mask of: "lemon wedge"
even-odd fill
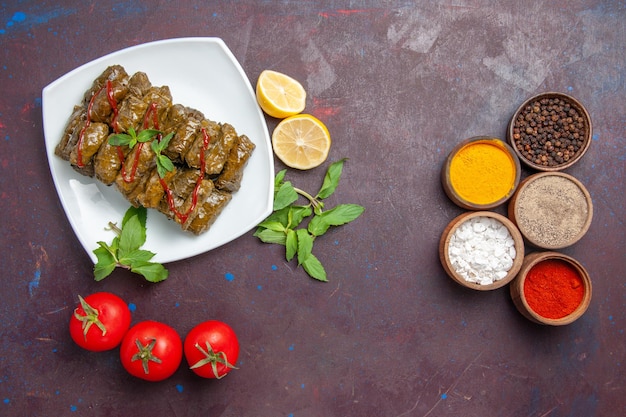
[[[306,92],[302,85],[296,80],[282,73],[270,70],[264,70],[259,76],[256,87],[256,93],[257,101],[263,111],[270,116],[281,119],[301,113],[305,109],[306,96]]]
[[[331,138],[328,130],[324,124],[312,115],[304,114],[298,114],[286,118],[279,123],[274,130],[272,136],[272,143],[274,152],[279,159],[286,165],[290,167],[302,170],[307,170],[321,165],[327,159],[331,144]]]

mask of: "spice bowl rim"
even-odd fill
[[[521,166],[518,155],[510,145],[504,140],[493,136],[482,135],[478,136],[473,136],[463,140],[456,145],[450,152],[447,157],[442,168],[441,175],[441,181],[446,195],[459,207],[469,210],[479,211],[492,209],[502,205],[512,197],[516,190],[520,181],[521,173]],[[515,176],[512,186],[508,193],[499,199],[487,204],[478,204],[467,200],[458,194],[452,185],[450,179],[450,165],[455,156],[464,148],[472,144],[482,142],[493,144],[499,147],[509,155],[514,166]]]
[[[514,152],[521,162],[528,167],[539,171],[552,172],[561,171],[570,167],[579,161],[586,153],[592,141],[593,127],[591,117],[585,106],[576,98],[568,94],[555,91],[549,91],[537,94],[527,99],[522,103],[518,107],[509,121],[507,131],[507,139]],[[552,166],[545,166],[537,164],[526,158],[522,154],[517,148],[513,136],[514,122],[527,105],[534,101],[545,97],[558,97],[568,101],[576,107],[582,114],[586,126],[584,139],[582,147],[576,156],[561,164]]]
[[[537,248],[545,250],[553,250],[562,249],[573,245],[579,241],[586,234],[590,227],[593,217],[593,202],[590,194],[584,184],[572,175],[564,172],[553,171],[551,172],[538,172],[530,175],[521,181],[515,193],[511,199],[508,206],[508,216],[513,222],[528,243]],[[529,234],[529,231],[519,224],[519,202],[520,196],[529,185],[538,179],[551,176],[557,176],[565,178],[574,183],[581,191],[584,195],[588,210],[588,214],[584,224],[578,233],[566,243],[557,245],[548,245],[538,241]]]
[[[524,256],[524,246],[523,237],[513,222],[506,217],[498,213],[491,211],[468,211],[459,215],[450,221],[442,233],[439,244],[439,253],[440,261],[446,273],[454,281],[464,287],[480,291],[491,291],[505,286],[511,282],[516,276],[521,267]],[[483,285],[467,281],[453,269],[449,257],[449,243],[452,236],[462,223],[476,217],[487,217],[495,219],[501,222],[509,231],[514,241],[516,255],[511,268],[505,277],[490,284]]]
[[[579,319],[586,311],[589,307],[592,295],[592,284],[591,279],[587,271],[581,263],[571,256],[555,251],[543,251],[539,252],[534,252],[525,256],[521,267],[517,275],[510,285],[510,294],[515,306],[522,315],[531,321],[540,324],[554,326],[561,326],[570,324]],[[529,306],[524,294],[523,287],[529,271],[536,265],[544,261],[554,259],[564,261],[576,269],[584,285],[585,289],[582,301],[574,311],[568,315],[558,319],[553,319],[541,316],[537,313]]]

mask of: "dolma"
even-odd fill
[[[109,130],[108,125],[101,123],[90,123],[84,130],[82,140],[71,151],[69,160],[72,165],[83,167],[90,166],[91,176],[93,176],[93,169],[92,158],[97,152],[108,136]]]
[[[232,193],[238,191],[240,187],[244,169],[256,146],[251,142],[247,136],[243,135],[238,137],[236,145],[232,149],[224,165],[224,168],[216,180],[215,184],[218,189],[227,191]]]
[[[231,194],[214,189],[210,194],[198,207],[196,211],[195,216],[189,223],[186,229],[197,235],[202,233],[209,229],[226,206],[230,202],[232,198]]]
[[[158,209],[171,219],[180,224],[183,230],[187,230],[188,226],[196,216],[199,208],[211,193],[214,188],[212,180],[202,179],[197,189],[195,182],[192,191],[185,196],[178,194],[170,201],[163,199]]]
[[[123,69],[118,71],[115,70],[110,72],[108,77],[102,83],[98,82],[99,89],[94,92],[90,102],[91,107],[89,111],[89,116],[91,121],[110,124],[114,116],[114,107],[112,106],[111,97],[114,103],[119,103],[126,95],[128,91],[128,85],[129,79],[126,73]],[[106,84],[110,81],[111,85],[110,91]]]
[[[149,104],[144,101],[143,98],[150,88],[152,86],[146,74],[142,72],[137,72],[130,78],[128,88],[128,93],[121,102],[118,107],[117,125],[112,128],[118,132],[128,132],[131,127],[137,131],[140,127]]]
[[[175,133],[170,141],[167,148],[164,152],[172,161],[182,163],[191,146],[194,142],[200,130],[201,124],[204,117],[199,111],[177,104],[170,108],[163,128],[164,134]],[[199,163],[196,167],[199,168]]]
[[[70,155],[77,143],[81,132],[85,124],[87,117],[87,112],[86,108],[79,106],[75,106],[66,126],[61,140],[57,145],[55,149],[55,154],[65,160],[69,161]]]
[[[146,181],[146,177],[152,170],[156,166],[155,155],[149,143],[138,143],[127,155],[120,171],[116,177],[115,182],[118,189],[124,196],[128,196],[136,187]]]
[[[209,139],[209,145],[207,149],[204,153],[204,167],[206,175],[215,175],[220,173],[223,168],[224,164],[229,153],[237,138],[237,134],[234,128],[228,124],[220,124],[204,119],[200,130],[204,129]],[[201,164],[200,156],[200,152],[204,145],[204,135],[200,132],[185,156],[185,161],[189,166],[199,168]]]
[[[100,90],[105,87],[108,80],[128,80],[128,75],[125,69],[120,65],[113,65],[106,68],[101,75],[96,78],[89,89],[85,93],[83,97],[83,104],[86,108],[92,97]]]
[[[163,179],[161,179],[156,168],[147,176],[147,180],[141,186],[133,190],[134,198],[131,202],[136,206],[142,206],[148,208],[158,208],[161,201],[165,195],[165,189],[163,188],[162,181],[166,184],[176,175],[176,169],[172,171],[167,172]]]
[[[165,86],[161,87],[156,87],[152,86],[145,94],[142,99],[149,108],[144,116],[144,121],[143,128],[151,128],[159,130],[161,125],[164,120],[168,110],[172,104],[172,99],[169,87]]]
[[[94,169],[95,177],[106,185],[111,185],[115,180],[122,166],[122,162],[129,151],[128,147],[118,147],[110,144],[109,141],[111,134],[99,149],[94,159]],[[120,159],[120,152],[122,157]]]

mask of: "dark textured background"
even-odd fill
[[[617,416],[626,414],[625,340],[626,258],[624,175],[626,116],[626,4],[622,1],[273,1],[71,1],[4,1],[0,6],[0,188],[2,275],[0,314],[0,416],[134,415],[139,416],[503,416]],[[323,120],[334,137],[328,163],[309,172],[287,174],[302,189],[316,189],[329,162],[348,157],[340,187],[328,204],[347,202],[365,205],[366,213],[353,224],[332,231],[316,242],[314,251],[328,270],[330,283],[317,283],[292,263],[286,263],[280,247],[262,244],[250,233],[210,253],[167,265],[172,277],[154,286],[120,270],[99,284],[93,281],[91,262],[73,234],[54,189],[44,151],[41,109],[41,88],[72,69],[109,52],[148,41],[185,36],[221,36],[239,61],[254,85],[261,70],[271,68],[299,78],[308,92],[307,111]],[[520,102],[540,91],[568,92],[586,104],[594,123],[593,143],[584,159],[567,171],[585,183],[595,203],[594,219],[587,236],[564,252],[584,263],[592,278],[595,292],[589,310],[577,323],[559,329],[534,325],[517,313],[506,289],[483,293],[462,289],[443,273],[436,247],[445,225],[461,211],[446,198],[439,182],[440,168],[448,152],[462,139],[477,135],[504,137],[507,122]],[[78,296],[102,290],[115,292],[136,306],[132,320],[154,319],[168,322],[183,335],[196,323],[210,317],[229,322],[238,333],[242,348],[237,370],[221,381],[200,381],[183,367],[166,382],[152,384],[133,379],[122,370],[115,351],[96,355],[81,350],[72,343],[65,328]],[[267,118],[270,132],[277,121]]]

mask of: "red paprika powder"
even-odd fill
[[[543,317],[551,319],[560,319],[572,313],[582,302],[585,290],[583,281],[577,270],[567,262],[555,259],[548,259],[533,266],[529,271],[524,283],[524,295],[528,304],[533,311]]]

